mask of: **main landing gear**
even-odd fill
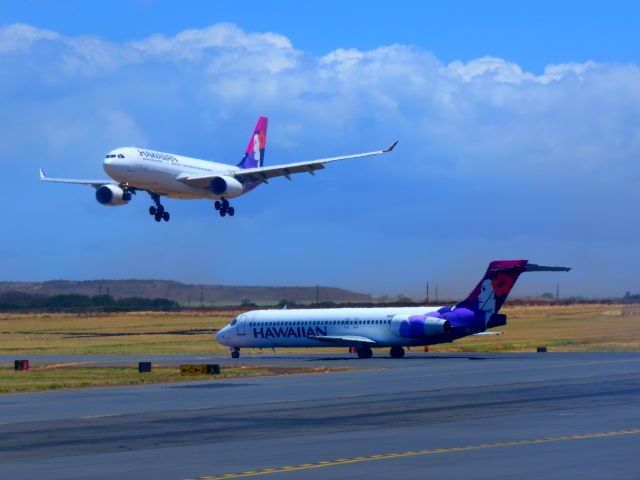
[[[231,357],[234,359],[238,359],[240,356],[240,349],[237,347],[233,347],[231,350]]]
[[[164,207],[160,202],[160,196],[154,193],[149,193],[156,206],[150,206],[149,211],[150,215],[154,216],[156,222],[160,222],[162,219],[166,222],[170,221],[170,216],[169,212],[165,211]]]
[[[372,349],[368,347],[362,347],[357,350],[358,359],[359,358],[363,359],[367,358],[371,358],[372,356]]]
[[[219,211],[220,216],[223,217],[228,214],[230,216],[234,216],[235,212],[234,207],[230,206],[228,201],[224,197],[219,200],[215,200],[214,205],[215,209]]]
[[[392,346],[390,350],[390,356],[393,358],[403,358],[405,354],[404,348],[400,346]]]

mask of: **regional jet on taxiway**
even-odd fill
[[[251,137],[243,158],[236,166],[134,147],[118,148],[109,152],[104,159],[103,167],[111,180],[89,180],[47,177],[41,168],[40,179],[44,181],[74,184],[91,185],[96,189],[96,199],[101,205],[112,206],[126,205],[137,191],[147,191],[154,203],[148,210],[157,222],[170,220],[170,215],[159,201],[162,196],[180,199],[211,199],[222,218],[226,215],[233,216],[235,212],[228,199],[238,197],[254,189],[262,183],[267,183],[270,178],[282,176],[290,180],[293,174],[308,172],[313,175],[316,170],[323,169],[325,164],[337,161],[388,153],[397,145],[397,141],[383,150],[265,167],[264,162],[268,117],[260,117]]]
[[[569,271],[571,268],[542,266],[530,263],[526,260],[491,261],[484,276],[466,299],[454,306],[310,309],[257,310],[241,314],[219,331],[216,337],[218,342],[229,347],[233,358],[239,358],[241,348],[311,347],[341,346],[356,350],[359,358],[371,358],[373,347],[390,347],[390,357],[401,358],[405,355],[404,347],[433,345],[452,341],[471,335],[489,335],[502,333],[486,330],[507,324],[506,316],[498,313],[519,276],[524,272],[557,271]]]

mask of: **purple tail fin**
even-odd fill
[[[242,159],[237,166],[243,169],[255,168],[263,166],[267,134],[268,118],[260,116],[249,141],[249,143]]]
[[[470,310],[479,316],[484,316],[485,326],[489,321],[500,309],[517,280],[520,274],[527,270],[528,260],[513,260],[509,261],[495,261],[491,262],[483,278],[464,301],[455,306],[458,308],[465,308]]]

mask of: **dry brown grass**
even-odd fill
[[[251,367],[243,366],[223,366],[219,375],[192,376],[182,376],[178,366],[154,366],[151,373],[138,373],[137,368],[129,367],[105,366],[88,366],[76,363],[60,364],[40,364],[29,370],[16,372],[7,364],[0,364],[0,393],[12,393],[36,391],[107,386],[132,385],[158,383],[193,381],[213,381],[223,379],[246,377],[318,373],[324,373],[347,370],[343,367],[266,366]]]
[[[239,312],[231,310],[210,312],[101,314],[92,316],[29,314],[5,314],[0,317],[0,354],[20,356],[38,354],[199,354],[226,353],[227,349],[215,342],[214,331],[228,323]],[[542,344],[555,351],[640,350],[640,311],[620,305],[585,304],[564,306],[525,306],[507,307],[502,311],[509,316],[508,325],[499,329],[504,331],[504,335],[497,337],[469,337],[450,344],[431,346],[432,351],[529,351]],[[288,352],[331,351],[345,352],[341,349],[287,349]],[[197,331],[192,334],[184,334],[190,331]]]
[[[550,351],[621,351],[640,350],[640,317],[623,305],[582,304],[562,306],[526,306],[508,307],[501,311],[509,317],[507,326],[496,329],[504,331],[504,335],[496,337],[468,337],[451,344],[431,347],[432,351],[530,351],[539,346],[548,346]]]
[[[103,354],[150,353],[210,353],[227,351],[215,342],[215,332],[231,320],[237,313],[233,310],[220,312],[190,312],[186,313],[140,312],[121,314],[73,315],[57,314],[7,314],[0,316],[0,354]]]

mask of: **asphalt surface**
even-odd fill
[[[349,365],[359,369],[337,373],[78,390],[0,396],[0,479],[42,478],[155,478],[159,479],[214,478],[406,478],[583,478],[640,478],[640,353],[514,354],[413,354],[402,360],[379,357],[361,361],[346,355],[267,355],[241,358],[233,364]],[[162,364],[213,361],[223,366],[233,362],[225,357],[126,356],[89,359],[100,362],[131,363],[149,359]],[[31,361],[85,361],[75,357],[30,357]]]

